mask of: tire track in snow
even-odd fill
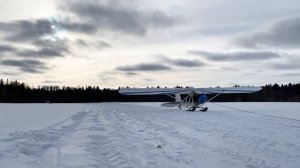
[[[272,159],[283,157],[291,163],[299,163],[297,156],[300,152],[300,148],[297,142],[299,138],[299,124],[273,120],[268,121],[251,115],[231,113],[216,113],[212,112],[206,113],[189,113],[173,110],[165,111],[160,108],[129,105],[114,103],[88,104],[84,110],[58,123],[40,130],[13,133],[4,139],[0,139],[0,158],[9,157],[18,161],[23,167],[38,168],[47,168],[96,167],[112,168],[117,167],[143,167],[147,168],[158,167],[243,167],[251,168],[258,167],[278,168],[286,165],[293,167],[288,163],[283,163],[281,159]],[[291,128],[288,132],[277,132]],[[272,134],[273,140],[265,134]],[[285,137],[294,138],[289,140]]]
[[[163,160],[171,165],[175,162],[179,163],[176,167],[197,167],[200,165],[205,165],[209,167],[261,167],[276,168],[281,167],[287,163],[282,161],[282,156],[292,163],[300,163],[297,159],[297,152],[299,155],[299,147],[296,142],[299,137],[299,129],[294,128],[287,132],[277,132],[286,129],[286,124],[290,123],[274,120],[267,121],[263,118],[246,114],[226,113],[193,113],[179,112],[175,110],[171,112],[161,110],[154,107],[145,107],[130,105],[122,105],[114,106],[110,104],[102,104],[104,111],[115,110],[113,114],[127,122],[124,126],[128,126],[128,129],[144,138],[144,145],[147,143],[155,147],[155,141],[159,144],[168,144],[161,150],[165,153],[150,157],[157,164],[163,165]],[[156,152],[149,151],[140,155],[148,156]],[[287,140],[291,143],[282,143]],[[274,139],[267,136],[270,134]],[[136,139],[141,142],[141,139]],[[286,139],[290,137],[293,139]]]
[[[58,123],[40,130],[35,130],[23,132],[17,132],[9,134],[8,137],[0,140],[0,143],[6,143],[5,148],[0,151],[1,153],[5,153],[5,157],[9,157],[20,163],[29,167],[59,167],[60,161],[59,157],[60,153],[59,149],[64,138],[71,136],[82,123],[84,118],[86,114],[90,113],[90,111],[84,112],[79,112],[72,116]]]
[[[125,111],[129,109],[123,110],[124,106],[119,107],[111,107],[112,112],[105,114],[107,119],[113,123],[120,123],[119,127],[115,125],[113,127],[115,133],[120,133],[120,135],[114,135],[114,137],[121,136],[119,137],[123,137],[119,140],[114,139],[114,141],[119,141],[118,148],[121,148],[121,152],[129,153],[128,150],[134,159],[140,160],[141,166],[133,166],[136,167],[193,167],[197,166],[193,161],[191,154],[181,152],[183,148],[187,147],[186,142],[176,136],[176,131],[172,131],[169,126],[166,126],[162,120],[158,120],[158,118],[147,118],[150,116],[145,116],[145,119],[127,112]],[[109,104],[103,104],[97,108],[99,108],[103,111],[107,111],[107,107],[109,107]],[[130,111],[134,110],[134,106],[130,106]],[[191,150],[195,147],[190,146]],[[176,146],[172,145],[176,142]],[[167,137],[171,137],[170,139]]]
[[[109,112],[102,110],[100,106],[95,106],[92,107],[94,111],[95,111],[99,114],[97,117],[97,123],[93,129],[93,130],[97,130],[93,134],[89,136],[91,141],[87,144],[88,148],[88,151],[90,151],[94,157],[99,163],[99,164],[103,164],[107,167],[118,167],[122,168],[129,167],[139,167],[140,164],[138,160],[133,160],[131,155],[126,155],[123,150],[126,148],[131,151],[130,146],[131,142],[126,139],[127,138],[122,135],[122,131],[125,131],[120,119],[114,116]]]

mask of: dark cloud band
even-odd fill
[[[165,56],[159,56],[159,59],[163,62],[167,64],[176,66],[181,67],[191,67],[189,68],[196,67],[203,67],[205,64],[198,60],[184,59],[172,59]]]
[[[17,50],[15,48],[8,45],[0,45],[0,53],[10,52],[14,52]]]
[[[72,22],[68,21],[68,19],[60,21],[55,20],[43,19],[39,19],[35,20],[18,20],[10,22],[0,22],[0,31],[4,31],[6,35],[4,40],[18,42],[34,41],[43,37],[48,36],[54,35],[58,32],[64,30],[73,32],[86,33],[95,33],[98,29],[92,24]]]
[[[286,64],[280,63],[276,63],[271,65],[271,68],[278,70],[299,70],[300,68],[300,64],[298,63],[291,62],[289,63],[284,63]]]
[[[222,53],[209,52],[205,51],[197,50],[188,51],[188,53],[195,55],[201,56],[201,57],[211,61],[215,61],[219,62],[226,61],[244,61],[263,60],[267,60],[281,57],[280,54],[268,51],[244,52],[246,51],[240,52]]]
[[[45,70],[49,69],[43,62],[36,60],[4,60],[0,62],[2,63],[1,64],[6,66],[10,66],[19,68],[22,72],[35,73],[43,73]]]
[[[116,67],[117,72],[118,71],[131,72],[136,72],[134,71],[141,72],[158,71],[162,71],[171,70],[171,68],[165,65],[154,63],[139,63],[141,64],[132,65],[122,66]]]
[[[140,10],[126,6],[120,5],[123,3],[117,3],[118,1],[114,1],[115,3],[100,3],[97,1],[90,0],[92,1],[78,1],[68,2],[63,5],[62,9],[75,15],[80,18],[96,25],[98,29],[111,31],[111,30],[129,33],[129,34],[144,35],[148,29],[155,28],[162,28],[167,27],[171,25],[175,22],[175,19],[158,10],[153,11],[148,9]]]
[[[296,17],[298,18],[293,18],[282,20],[272,25],[270,29],[268,30],[262,30],[261,32],[249,33],[241,35],[239,38],[235,39],[234,43],[240,46],[252,48],[267,47],[273,46],[277,47],[298,48],[300,47],[300,35],[299,37],[300,29],[300,17]]]

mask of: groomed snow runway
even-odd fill
[[[258,113],[254,114],[221,107],[214,104],[208,104],[209,112],[188,112],[175,109],[164,109],[156,103],[100,103],[98,104],[0,104],[0,168],[7,168],[87,168],[140,167],[201,168],[298,168],[300,164],[300,103],[220,103],[218,104]],[[266,115],[276,116],[271,117]]]

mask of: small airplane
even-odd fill
[[[177,107],[181,109],[183,108],[187,108],[187,111],[194,111],[198,108],[202,111],[204,112],[208,110],[208,108],[204,106],[204,104],[211,101],[217,97],[222,94],[228,94],[247,93],[251,93],[256,92],[262,89],[262,87],[226,87],[220,88],[222,87],[218,87],[216,88],[123,88],[119,89],[119,93],[123,95],[166,95],[172,98],[174,98],[175,102],[170,102],[161,104],[162,107]],[[217,94],[208,100],[206,94]],[[185,96],[184,99],[181,99],[181,95]]]

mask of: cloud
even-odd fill
[[[106,82],[117,80],[117,79],[114,75],[102,73],[98,75],[98,79],[103,83],[108,83]]]
[[[275,63],[271,65],[271,68],[278,70],[295,70],[300,69],[300,64],[298,63],[284,63],[286,64],[280,63]]]
[[[93,34],[97,32],[97,28],[94,24],[84,23],[80,23],[65,21],[66,22],[62,22],[58,25],[62,28],[61,29],[69,30],[68,31],[81,33],[88,34]]]
[[[168,64],[181,67],[201,67],[205,65],[205,64],[201,62],[198,60],[192,59],[194,60],[184,59],[172,59],[165,56],[159,56],[159,59],[165,63]]]
[[[16,50],[15,48],[7,45],[0,45],[0,53],[13,52],[17,51]]]
[[[19,68],[22,72],[35,73],[43,73],[44,71],[49,69],[44,63],[37,60],[4,60],[0,62],[2,63],[1,64],[6,66],[10,66]]]
[[[33,42],[33,44],[37,46],[39,48],[36,50],[29,49],[25,50],[22,50],[17,52],[17,55],[25,57],[36,57],[43,58],[60,57],[64,56],[65,53],[69,53],[69,47],[67,41],[68,40],[61,40],[57,39],[53,40],[42,40],[38,39]]]
[[[142,35],[146,33],[148,29],[153,28],[162,28],[167,27],[171,25],[175,22],[175,19],[158,10],[152,10],[146,9],[134,8],[127,6],[122,5],[121,1],[116,1],[105,3],[100,3],[99,1],[95,1],[76,1],[71,2],[69,1],[62,6],[62,9],[75,15],[84,20],[95,24],[99,29],[119,31],[131,34]]]
[[[52,38],[54,39],[49,40],[51,39],[38,39],[33,42],[34,45],[40,48],[45,49],[52,49],[58,51],[62,51],[69,52],[69,50],[68,41],[66,39]]]
[[[300,77],[300,73],[285,73],[278,76],[285,77],[290,77],[293,76],[291,77],[298,76]]]
[[[241,36],[234,40],[234,43],[240,46],[252,48],[256,48],[270,46],[280,47],[293,48],[293,47],[298,48],[300,47],[300,35],[299,37],[300,29],[300,17],[296,17],[296,18],[285,19],[277,22],[272,25],[271,26],[268,30],[264,30],[260,32],[258,32],[243,34]]]
[[[51,49],[47,48],[43,48],[45,49],[33,50],[26,50],[18,52],[18,55],[24,57],[35,57],[44,58],[59,57],[63,56],[61,52]]]
[[[144,78],[144,80],[148,82],[152,82],[156,80],[149,78]]]
[[[56,81],[50,80],[46,80],[44,81],[43,82],[43,83],[50,84],[55,84],[62,83],[62,81]]]
[[[141,72],[158,71],[162,71],[171,70],[171,68],[167,66],[162,64],[152,63],[141,63],[139,64],[134,65],[120,66],[116,67],[117,72],[118,71],[131,72]]]
[[[110,43],[103,41],[90,42],[86,42],[86,41],[81,39],[77,39],[76,42],[76,44],[80,47],[95,47],[95,48],[100,50],[110,48],[112,48],[112,45]]]
[[[190,50],[192,51],[188,51],[188,53],[200,56],[208,60],[213,61],[221,62],[224,61],[244,61],[263,60],[267,60],[281,57],[280,54],[274,52],[266,51],[251,51],[253,52],[246,51],[234,52],[228,53],[224,53],[210,52],[198,50]]]
[[[40,20],[32,20],[34,21],[28,20],[19,20],[11,22],[0,22],[0,30],[4,31],[6,33],[6,37],[5,39],[9,41],[26,41],[39,38],[46,35],[55,33],[55,30],[53,29],[51,21],[43,19],[38,19]]]
[[[77,39],[76,42],[77,45],[83,47],[87,47],[88,45],[89,44],[85,41],[81,39]]]
[[[97,48],[99,49],[112,48],[112,45],[104,41],[98,41],[97,44]]]
[[[101,82],[102,83],[106,83],[110,81],[117,80],[116,75],[117,77],[117,72],[112,70],[108,71],[104,71],[98,74],[97,77]]]
[[[104,83],[108,82],[109,81],[116,80],[116,78],[111,76],[99,76],[100,81]]]
[[[21,49],[16,48],[6,45],[0,45],[0,53],[5,53],[7,52],[12,53],[17,56],[26,57],[44,58],[59,57],[65,56],[64,55],[64,53],[68,53],[69,52],[69,48],[68,44],[66,40],[61,40],[57,39],[53,41],[54,40],[41,40],[39,39],[33,42],[33,44],[38,48],[36,49]]]
[[[130,77],[138,75],[138,73],[130,71],[129,72],[125,72],[125,75],[128,77]]]
[[[15,72],[0,72],[1,75],[11,76],[15,76],[19,74]]]
[[[97,31],[96,27],[91,24],[83,23],[79,23],[71,22],[66,19],[67,20],[62,20],[60,21],[52,19],[53,20],[47,19],[37,19],[35,20],[19,20],[8,22],[0,22],[0,31],[3,31],[5,34],[5,40],[10,41],[16,42],[20,42],[35,41],[36,39],[40,39],[44,37],[51,36],[55,36],[58,32],[65,31],[69,31],[83,33],[94,33]]]

